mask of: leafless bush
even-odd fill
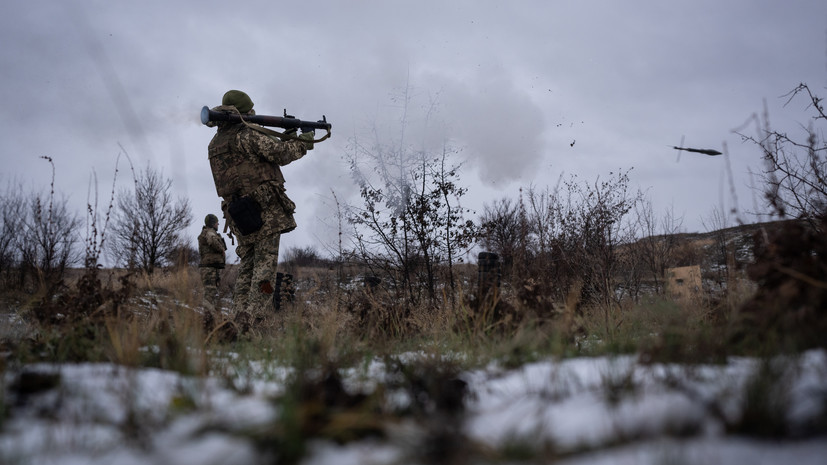
[[[30,273],[32,278],[36,278],[46,284],[51,284],[60,280],[68,267],[79,262],[80,256],[76,248],[78,240],[77,231],[80,225],[79,217],[68,209],[67,202],[65,198],[55,202],[53,198],[47,198],[38,194],[32,194],[28,214],[24,223],[25,229],[20,246],[22,260],[21,264],[22,268]]]
[[[173,199],[172,180],[164,177],[160,172],[148,166],[135,176],[135,186],[133,191],[122,190],[117,199],[117,204],[112,227],[112,237],[108,251],[116,261],[130,269],[141,269],[149,273],[153,272],[155,268],[170,264],[170,258],[175,257],[174,251],[182,242],[180,234],[193,221],[189,200],[185,198]]]
[[[165,263],[176,268],[182,268],[199,265],[200,260],[200,256],[196,247],[189,241],[181,237],[181,241],[170,249],[167,256],[165,258]]]
[[[308,246],[304,247],[294,247],[287,249],[283,256],[285,269],[289,269],[301,267],[324,267],[333,265],[333,261],[325,258],[312,246]]]
[[[655,294],[661,294],[665,287],[664,278],[667,268],[677,266],[675,252],[679,245],[680,240],[678,235],[681,231],[683,218],[678,217],[670,210],[658,221],[653,210],[651,201],[645,200],[637,203],[635,208],[637,227],[641,237],[635,245],[635,253],[643,264],[647,271]]]
[[[24,287],[31,285],[51,287],[62,279],[67,268],[80,260],[80,256],[76,248],[80,223],[78,216],[69,210],[67,198],[55,199],[54,178],[54,167],[51,157],[42,157],[52,165],[52,181],[48,194],[33,192],[25,203],[21,220],[22,231],[16,235],[20,261],[19,266],[19,284]]]
[[[568,214],[568,228],[564,237],[569,249],[568,265],[574,269],[580,263],[584,284],[583,298],[587,302],[598,302],[606,306],[617,302],[617,277],[622,264],[618,249],[619,245],[631,243],[635,238],[633,232],[626,223],[626,216],[641,198],[641,192],[629,193],[628,171],[604,181],[597,180],[593,185],[568,183],[569,203],[576,206]]]
[[[755,263],[747,269],[750,278],[759,284],[757,294],[741,307],[742,328],[735,336],[765,349],[770,343],[786,348],[824,347],[824,333],[827,329],[827,238],[824,231],[827,224],[827,143],[824,139],[823,132],[827,117],[820,98],[805,84],[801,84],[787,94],[787,105],[801,95],[814,114],[800,139],[772,129],[766,108],[761,122],[757,116],[752,117],[759,127],[756,137],[741,135],[745,140],[755,143],[761,150],[765,166],[760,178],[767,203],[774,214],[782,218],[794,217],[802,221],[786,221],[776,232],[761,231],[755,236],[754,245]]]
[[[770,124],[768,112],[765,107],[762,119],[755,114],[747,124],[735,130],[744,140],[755,144],[763,151],[764,169],[759,175],[764,196],[773,213],[783,218],[788,217],[805,219],[815,228],[820,227],[819,217],[827,213],[827,143],[824,138],[824,127],[827,122],[827,117],[820,97],[812,92],[808,85],[802,83],[787,94],[787,105],[797,98],[803,96],[809,109],[813,110],[813,116],[806,128],[802,127],[804,134],[799,138],[773,129]],[[745,135],[743,131],[750,122],[754,122],[758,133],[754,136]]]
[[[26,208],[27,200],[24,196],[22,186],[8,184],[4,193],[0,197],[0,282],[9,285],[11,279],[12,271],[19,268],[21,257],[19,248],[21,237],[23,233],[23,224]]]
[[[731,239],[732,232],[728,230],[730,225],[724,212],[717,208],[713,208],[710,213],[702,222],[706,230],[713,235],[712,253],[706,255],[710,257],[712,263],[709,263],[706,268],[712,270],[715,280],[719,283],[730,283],[730,273],[733,272],[734,251]]]
[[[519,243],[521,227],[520,220],[520,211],[518,205],[506,197],[485,205],[480,220],[480,245],[486,250],[497,254],[502,262],[503,270],[506,275],[510,273],[514,260],[516,249]]]
[[[110,221],[115,204],[115,188],[117,180],[118,168],[122,153],[117,156],[109,201],[103,218],[100,218],[100,214],[98,208],[98,185],[97,174],[93,169],[90,179],[87,195],[86,229],[85,246],[85,267],[89,270],[98,268],[101,264],[100,261],[105,248],[106,231]]]
[[[417,303],[423,293],[429,301],[436,302],[439,268],[444,266],[449,268],[448,279],[452,295],[455,290],[454,274],[450,271],[454,263],[462,260],[462,255],[471,243],[475,233],[475,223],[462,217],[467,211],[456,205],[467,190],[458,186],[458,166],[444,171],[444,158],[422,159],[421,165],[409,174],[410,178],[405,179],[406,186],[397,194],[390,195],[368,183],[362,185],[363,208],[351,208],[349,219],[356,227],[355,243],[356,253],[376,274],[388,277],[407,301]]]
[[[507,231],[516,242],[508,246],[515,250],[514,277],[518,294],[527,290],[531,295],[521,295],[522,302],[565,302],[573,289],[579,289],[579,302],[609,305],[617,299],[618,279],[621,275],[621,257],[618,246],[634,241],[634,231],[626,222],[626,216],[641,197],[641,193],[629,193],[627,172],[617,174],[605,181],[598,179],[593,183],[581,183],[575,175],[553,187],[542,190],[531,187],[522,195],[515,215],[514,209],[507,208],[488,217],[488,224],[506,223],[496,227],[501,231]],[[498,229],[487,228],[487,244],[500,240],[490,234]],[[538,298],[541,294],[550,298]]]
[[[473,222],[464,218],[470,211],[461,207],[460,200],[468,190],[459,184],[460,165],[451,163],[452,149],[444,145],[440,154],[424,148],[414,151],[404,139],[407,121],[403,116],[399,137],[390,137],[390,142],[382,143],[378,135],[374,134],[375,142],[366,147],[358,138],[352,141],[353,152],[349,156],[352,176],[360,188],[362,204],[349,206],[346,216],[354,229],[354,255],[366,264],[372,274],[383,277],[389,281],[396,292],[398,301],[405,305],[416,305],[423,299],[435,304],[439,296],[438,270],[442,265],[448,268],[448,285],[452,297],[456,288],[452,267],[472,243],[476,228]],[[401,98],[403,114],[406,115],[411,96],[407,87]]]

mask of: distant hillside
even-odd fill
[[[727,267],[737,270],[741,270],[747,265],[753,263],[754,240],[757,233],[771,235],[782,228],[784,224],[800,220],[782,220],[768,222],[745,224],[703,233],[682,233],[665,236],[655,236],[656,239],[666,240],[670,239],[679,244],[678,249],[682,249],[682,255],[677,255],[672,266],[679,266],[700,265],[704,278],[719,281],[725,279]]]

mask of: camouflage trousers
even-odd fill
[[[256,232],[242,236],[233,222],[228,220],[228,225],[238,240],[236,252],[240,259],[239,271],[235,286],[233,309],[235,313],[246,311],[252,314],[271,313],[275,311],[273,299],[276,288],[276,282],[280,235],[294,229],[296,225],[293,215],[295,204],[286,196],[284,186],[274,183],[267,183],[258,187],[252,195],[262,208],[261,215],[263,226]]]
[[[239,242],[236,251],[240,259],[239,270],[235,285],[233,309],[235,313],[246,311],[254,315],[265,313],[271,313],[275,310],[273,304],[273,294],[275,290],[280,238],[280,233],[270,233],[264,228],[258,232],[247,236],[239,237]]]
[[[218,300],[220,280],[220,274],[221,270],[219,268],[211,267],[200,267],[199,269],[202,283],[203,286],[204,300],[213,306],[215,306]]]

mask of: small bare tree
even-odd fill
[[[14,186],[8,184],[4,193],[0,197],[0,280],[10,280],[13,271],[20,265],[20,254],[19,245],[24,232],[23,225],[26,211],[27,199],[22,195],[23,190],[21,185]]]
[[[397,296],[405,305],[418,303],[422,298],[423,290],[429,303],[434,303],[438,297],[438,271],[446,268],[449,284],[453,287],[453,265],[471,244],[476,230],[473,222],[464,218],[469,211],[461,207],[460,201],[467,191],[459,182],[460,166],[449,162],[454,152],[443,143],[440,154],[423,136],[420,148],[413,148],[407,141],[410,126],[408,110],[413,95],[408,84],[399,97],[401,118],[397,133],[384,141],[376,128],[368,146],[358,138],[352,138],[352,153],[348,154],[352,176],[360,188],[362,206],[350,205],[347,214],[348,221],[353,225],[355,253],[375,274],[384,276],[392,283]],[[425,113],[423,134],[427,134],[428,124],[436,103],[431,100]]]
[[[24,222],[25,231],[20,246],[22,261],[22,268],[43,284],[50,285],[61,279],[67,267],[77,263],[81,257],[75,247],[79,239],[78,232],[81,223],[77,215],[69,211],[65,197],[56,203],[51,194],[48,198],[38,194],[32,194],[28,207],[28,213]]]
[[[803,134],[792,136],[771,128],[765,103],[763,122],[755,115],[752,119],[757,125],[757,137],[745,136],[736,130],[745,139],[758,145],[763,153],[764,169],[760,176],[763,191],[772,214],[782,218],[795,218],[804,221],[785,221],[774,232],[764,228],[761,234],[755,235],[754,264],[747,267],[747,276],[758,284],[756,294],[739,308],[743,330],[734,338],[753,343],[765,350],[769,342],[782,341],[784,348],[798,350],[814,347],[824,347],[824,335],[827,329],[827,240],[827,142],[823,137],[827,118],[821,99],[805,84],[800,84],[787,95],[787,104],[802,97],[813,114],[808,124],[802,126]]]
[[[827,123],[827,114],[822,103],[822,98],[812,92],[808,85],[802,83],[786,95],[788,104],[802,95],[808,106],[814,113],[811,120],[804,130],[805,134],[799,140],[785,133],[772,129],[769,120],[768,112],[765,107],[762,121],[755,114],[751,119],[757,126],[757,136],[746,136],[741,131],[745,126],[734,131],[745,140],[752,142],[759,146],[762,151],[765,166],[759,177],[762,182],[762,188],[769,207],[780,217],[788,217],[805,219],[816,229],[820,228],[818,218],[827,213],[827,142],[824,138],[824,130]]]
[[[437,296],[437,267],[445,265],[448,271],[449,286],[454,287],[452,266],[473,241],[476,230],[475,224],[463,216],[469,212],[459,206],[460,199],[467,191],[459,185],[459,168],[455,166],[446,167],[444,156],[439,158],[422,158],[420,165],[409,172],[405,187],[394,194],[375,187],[362,178],[361,191],[364,207],[351,206],[348,220],[356,227],[355,240],[358,255],[370,266],[388,275],[411,302],[418,301],[418,288],[423,285],[429,300],[433,302]]]
[[[78,233],[80,222],[78,216],[69,210],[67,198],[55,199],[55,173],[54,164],[51,157],[42,157],[52,165],[52,177],[49,194],[32,193],[26,204],[22,221],[23,233],[16,236],[19,240],[17,245],[20,255],[20,282],[24,285],[29,282],[41,285],[52,286],[61,280],[67,267],[78,262],[80,257],[76,247],[79,237]]]
[[[585,270],[584,297],[607,305],[618,300],[616,289],[616,278],[621,262],[618,253],[618,246],[631,243],[633,239],[624,221],[626,216],[641,197],[640,193],[631,194],[628,189],[629,179],[627,172],[603,181],[598,180],[592,185],[580,185],[573,182],[567,183],[570,197],[579,199],[571,203],[575,206],[576,217],[580,223],[574,228]]]
[[[701,220],[702,224],[708,233],[712,235],[714,242],[712,245],[713,249],[711,254],[705,254],[713,261],[706,268],[714,270],[718,285],[722,287],[730,282],[731,274],[734,270],[730,268],[734,263],[734,251],[732,243],[732,238],[733,232],[729,229],[731,225],[726,214],[720,208],[714,207],[709,215]]]
[[[682,217],[676,217],[672,210],[668,210],[659,222],[655,216],[651,201],[647,199],[639,202],[635,208],[637,227],[641,237],[636,245],[635,250],[644,265],[654,287],[654,292],[658,294],[662,293],[665,287],[664,277],[667,268],[675,265],[674,253],[680,243],[678,235],[681,231],[683,221]]]
[[[502,261],[504,270],[508,273],[511,269],[519,241],[521,228],[519,210],[518,205],[505,196],[501,199],[496,200],[491,204],[485,204],[480,220],[480,244],[485,250],[496,253]]]
[[[160,172],[148,166],[135,176],[134,191],[122,190],[117,199],[117,205],[114,213],[109,251],[117,263],[131,269],[141,269],[149,273],[154,272],[155,268],[170,264],[175,251],[183,242],[180,234],[192,223],[192,215],[189,201],[186,197],[173,198],[172,180],[164,177]]]

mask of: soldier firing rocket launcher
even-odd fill
[[[314,144],[323,141],[330,137],[331,133],[332,125],[326,121],[326,117],[323,115],[322,119],[316,122],[300,120],[291,115],[287,114],[285,109],[283,117],[262,115],[243,115],[235,113],[216,111],[204,106],[201,111],[200,117],[202,124],[206,125],[211,122],[225,122],[251,124],[281,128],[291,130],[299,129],[303,132],[313,131],[317,129],[322,129],[327,132],[323,137],[313,140]],[[289,132],[283,133],[279,133],[275,131],[267,131],[280,138],[290,137]]]

